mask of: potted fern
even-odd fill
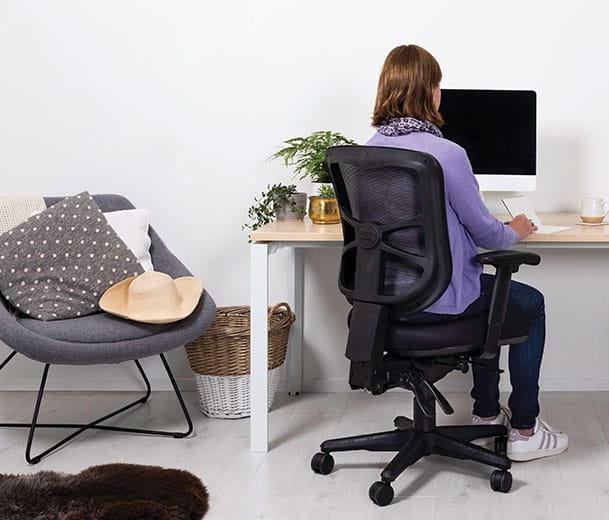
[[[298,192],[295,184],[287,185],[279,183],[271,186],[267,186],[267,190],[263,191],[259,197],[254,199],[254,203],[248,210],[248,221],[242,228],[248,228],[253,231],[275,219],[280,220],[301,220],[304,218],[306,206],[306,193]]]
[[[320,183],[317,195],[309,197],[310,202],[309,209],[309,216],[314,223],[336,223],[340,221],[340,216],[336,199],[326,161],[326,151],[329,147],[341,145],[355,145],[355,141],[351,140],[336,132],[328,131],[317,131],[305,137],[294,137],[283,142],[284,146],[270,157],[282,160],[285,166],[294,166],[294,175],[301,180],[308,179],[315,183]]]

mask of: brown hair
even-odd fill
[[[416,45],[403,45],[395,48],[388,54],[382,69],[378,83],[377,94],[372,121],[373,126],[379,126],[394,118],[401,117],[410,117],[431,122],[437,126],[442,126],[444,122],[441,115],[434,105],[433,100],[434,89],[438,86],[442,78],[440,66],[433,56],[426,50]]]

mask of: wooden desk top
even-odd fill
[[[582,222],[578,213],[572,212],[543,212],[538,214],[540,219],[543,224],[547,225],[570,226],[570,228],[564,231],[549,234],[533,233],[523,240],[522,243],[591,243],[595,242],[600,243],[609,242],[609,224],[598,226],[581,225]],[[499,215],[498,218],[503,219]]]
[[[304,242],[308,241],[317,242],[342,242],[343,240],[341,224],[313,224],[307,217],[302,221],[274,221],[254,231],[250,235],[250,240],[255,241],[287,241]]]
[[[291,221],[273,222],[258,229],[250,234],[250,240],[264,242],[342,242],[342,229],[340,224],[314,224],[306,217],[304,221]],[[521,242],[526,243],[597,243],[609,242],[609,225],[597,226],[589,226],[579,225],[580,219],[576,212],[557,212],[545,213],[541,212],[539,216],[542,222],[546,225],[572,226],[569,229],[561,232],[549,234],[534,233]],[[508,215],[496,215],[501,220],[507,220]]]

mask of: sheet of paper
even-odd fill
[[[538,227],[542,225],[540,220],[527,197],[516,197],[514,198],[509,198],[501,199],[511,217],[514,218],[520,214],[524,214]]]
[[[522,196],[523,197],[506,198],[501,200],[503,203],[511,217],[514,218],[520,214],[526,215],[535,225],[538,228],[536,233],[546,234],[564,231],[571,228],[568,226],[562,226],[544,225],[533,208],[530,202],[526,197]]]

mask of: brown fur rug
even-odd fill
[[[109,464],[91,467],[75,475],[46,471],[28,475],[0,475],[0,520],[197,520],[202,518],[208,510],[208,493],[201,481],[188,471],[151,466],[128,464]]]

